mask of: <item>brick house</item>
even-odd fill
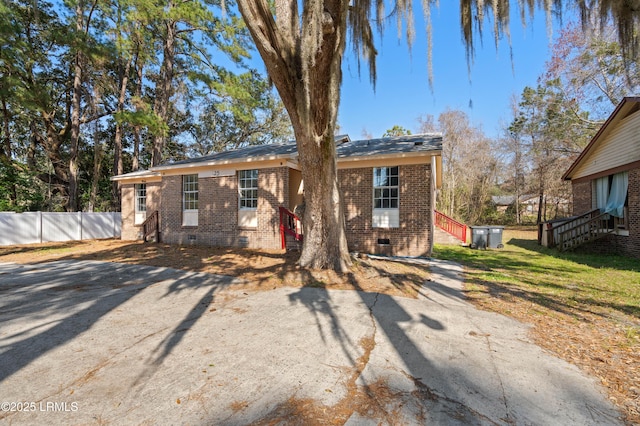
[[[562,179],[571,181],[573,192],[573,213],[577,216],[587,214],[594,211],[598,214],[606,214],[605,220],[599,227],[598,232],[606,234],[585,246],[591,251],[617,253],[631,257],[640,258],[640,97],[625,97],[564,175]]]
[[[281,249],[279,206],[294,211],[302,205],[304,192],[296,145],[292,143],[246,147],[154,167],[149,170],[135,172],[113,177],[122,187],[122,240],[135,240],[141,238],[141,225],[152,212],[158,211],[160,237],[164,243]],[[338,173],[345,213],[347,238],[350,251],[415,256],[430,255],[433,243],[433,214],[436,188],[441,184],[442,135],[426,134],[356,141],[352,141],[346,136],[337,137]]]

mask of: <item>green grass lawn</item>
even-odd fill
[[[521,299],[555,311],[577,315],[583,310],[600,315],[608,315],[616,319],[621,319],[620,314],[632,322],[640,321],[640,260],[618,256],[562,252],[538,245],[533,232],[506,231],[502,239],[506,246],[502,249],[475,250],[459,246],[435,245],[434,257],[456,261],[468,267],[467,272],[467,288],[469,292],[480,291],[478,284],[485,283],[492,283],[492,294]]]
[[[598,378],[608,391],[610,399],[620,407],[628,424],[640,424],[640,260],[620,256],[579,253],[564,253],[537,245],[536,232],[505,230],[503,237],[504,249],[476,250],[459,246],[435,245],[433,257],[455,261],[465,266],[465,291],[470,301],[481,308],[507,315],[532,325],[532,337],[540,345]]]

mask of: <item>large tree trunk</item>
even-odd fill
[[[7,177],[10,181],[8,183],[10,186],[9,191],[10,205],[16,205],[17,199],[17,194],[16,181],[14,171],[14,166],[12,158],[12,149],[10,127],[10,123],[11,119],[7,104],[5,99],[2,99],[1,106],[2,104],[3,120],[2,144],[0,146],[0,159],[4,164],[9,174]]]
[[[101,177],[102,162],[103,156],[102,142],[100,140],[99,136],[99,132],[97,122],[95,127],[96,127],[94,134],[94,156],[93,175],[91,185],[90,197],[87,211],[91,212],[95,211],[96,204],[98,196],[98,190]]]
[[[311,0],[303,3],[302,20],[298,14],[298,4],[296,0],[276,0],[277,25],[266,0],[239,0],[239,8],[263,59],[270,77],[277,89],[291,119],[296,139],[304,183],[305,211],[303,218],[304,232],[304,241],[299,263],[303,268],[348,270],[350,262],[346,239],[344,216],[337,175],[336,150],[334,136],[340,92],[342,56],[345,48],[346,24],[349,2],[340,0]]]
[[[123,146],[122,142],[123,136],[123,124],[119,122],[116,124],[114,142],[114,158],[113,171],[114,175],[121,175],[124,171],[122,156],[123,152]],[[119,79],[120,87],[117,108],[118,113],[124,111],[124,106],[126,98],[126,92],[129,78],[129,74],[132,62],[131,56],[127,61],[124,69],[120,69],[121,74]],[[114,181],[112,185],[112,193],[115,206],[121,206],[121,190],[119,182]]]
[[[7,104],[5,99],[2,99],[1,106],[2,104],[3,120],[3,133],[2,144],[0,147],[0,157],[5,158],[11,161],[12,155],[12,149],[10,129],[11,117]]]
[[[344,213],[342,205],[337,173],[336,151],[333,135],[301,135],[296,130],[299,152],[304,145],[304,155],[300,156],[303,180],[305,184],[304,194],[305,200],[305,210],[303,219],[304,231],[304,237],[302,250],[299,262],[302,267],[316,269],[333,269],[341,271],[347,270],[350,264],[345,231]]]
[[[516,182],[515,193],[515,198],[514,202],[515,210],[515,214],[516,224],[519,225],[521,224],[520,205],[520,193],[519,186]],[[517,181],[517,177],[516,175],[516,179]]]
[[[71,140],[69,164],[69,194],[67,210],[73,212],[78,211],[78,181],[79,169],[78,160],[80,132],[80,108],[81,100],[82,68],[82,53],[78,50],[75,54],[73,92],[71,122]],[[76,26],[77,34],[82,34],[84,26],[84,15],[83,2],[79,0],[76,6]]]
[[[169,110],[168,106],[172,93],[172,88],[174,73],[175,49],[175,40],[177,28],[177,23],[168,17],[165,24],[166,31],[164,43],[163,57],[163,61],[160,72],[160,79],[157,84],[156,89],[156,96],[154,104],[154,110],[158,117],[166,124]],[[162,158],[167,136],[163,131],[154,135],[152,153],[151,166],[157,166],[162,162]],[[168,7],[170,11],[173,5],[170,1]]]
[[[133,143],[132,171],[137,171],[139,168],[139,161],[141,141],[141,125],[136,124],[133,130],[134,134]],[[140,103],[142,98],[142,94],[143,70],[143,65],[138,63],[138,59],[136,59],[136,67],[137,79],[135,93],[135,97],[137,98],[136,107],[136,111],[140,112],[141,108]]]
[[[68,204],[68,165],[64,160],[61,153],[62,144],[68,134],[69,126],[59,130],[55,127],[54,118],[55,114],[44,111],[40,112],[46,132],[46,136],[40,134],[35,123],[31,123],[31,132],[32,136],[30,145],[27,154],[27,164],[30,171],[34,173],[43,182],[49,185],[50,192],[54,194],[58,194],[65,200],[65,204]],[[37,163],[36,157],[37,145],[43,148],[50,163],[52,170],[43,173]]]
[[[544,193],[542,189],[541,188],[539,195],[539,200],[537,218],[537,222],[535,223],[539,224],[542,223],[542,217],[544,198]]]

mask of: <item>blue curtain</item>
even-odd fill
[[[605,210],[605,212],[620,218],[624,217],[624,204],[627,197],[628,185],[628,172],[624,172],[613,175],[611,187]]]
[[[607,203],[609,192],[609,177],[605,176],[596,180],[596,207],[600,209],[601,213],[604,213]]]

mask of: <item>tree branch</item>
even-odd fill
[[[84,116],[80,119],[80,124],[86,124],[94,121],[106,116],[112,115],[114,111],[106,111],[106,110],[99,113],[92,115],[88,117]]]
[[[295,114],[296,109],[296,88],[300,83],[293,77],[299,74],[290,69],[297,62],[296,57],[300,55],[297,51],[295,41],[284,37],[280,32],[268,5],[265,0],[238,0],[237,4],[259,52],[268,69],[281,70],[280,72],[270,72],[270,77],[278,89],[282,100],[290,114]],[[292,121],[298,118],[292,117]]]

